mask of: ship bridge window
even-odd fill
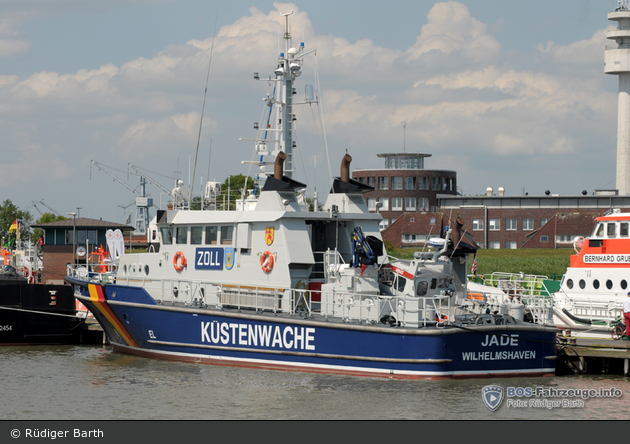
[[[399,276],[397,276],[396,284],[396,288],[398,292],[403,292],[406,284],[407,279],[403,277]]]
[[[208,245],[214,245],[218,243],[218,227],[214,226],[207,226],[206,229],[206,238],[205,243]]]
[[[233,236],[233,226],[222,226],[221,229],[221,244],[226,245],[230,245],[232,244]]]
[[[420,281],[417,286],[416,289],[416,295],[419,296],[424,296],[427,294],[428,288],[428,282],[424,281]]]
[[[177,227],[176,232],[176,243],[179,244],[186,244],[188,241],[187,236],[188,238],[188,227]]]
[[[202,242],[203,227],[191,227],[191,244],[196,245],[200,245]]]
[[[607,226],[607,236],[610,237],[615,237],[616,235],[616,224],[614,223],[608,223]]]
[[[604,224],[600,223],[599,223],[596,228],[595,233],[595,237],[603,237],[604,233]]]
[[[620,236],[624,237],[628,237],[629,233],[629,223],[627,222],[622,222],[620,225]]]
[[[168,245],[172,244],[172,233],[170,227],[161,227],[162,241],[163,244],[168,244]]]

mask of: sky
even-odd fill
[[[617,5],[617,0],[500,1],[496,0],[427,1],[421,0],[328,0],[287,2],[231,0],[0,0],[0,197],[39,218],[43,212],[65,213],[123,223],[133,210],[139,179],[130,163],[169,190],[179,178],[198,192],[203,181],[224,181],[229,175],[257,173],[241,161],[254,159],[254,137],[253,123],[261,120],[269,82],[253,80],[254,71],[264,78],[275,69],[284,13],[289,12],[293,41],[315,51],[308,57],[296,87],[300,98],[306,84],[315,85],[319,104],[295,106],[297,134],[296,180],[309,184],[308,195],[316,189],[322,202],[346,152],[353,156],[352,170],[382,168],[378,153],[408,152],[432,154],[425,161],[426,170],[456,170],[459,190],[466,195],[483,195],[488,187],[504,187],[506,195],[580,194],[615,188],[618,77],[603,74],[607,30],[616,27],[606,17]],[[158,208],[168,200],[159,188],[149,183],[146,190]],[[119,178],[114,180],[92,162]]]

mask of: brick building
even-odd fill
[[[385,164],[383,169],[371,170],[354,170],[352,174],[353,179],[373,187],[375,190],[364,194],[369,211],[380,212],[384,218],[381,224],[381,230],[386,228],[406,212],[434,212],[439,210],[438,194],[449,195],[457,195],[457,176],[455,171],[445,170],[424,170],[424,160],[432,154],[412,153],[405,153],[378,154],[378,157],[384,158]]]
[[[594,226],[594,218],[613,208],[618,208],[626,212],[630,207],[630,196],[620,196],[614,191],[596,191],[593,195],[567,196],[548,195],[542,196],[515,196],[495,195],[490,192],[484,196],[439,196],[440,209],[445,215],[461,216],[466,222],[463,228],[473,236],[476,243],[482,248],[496,249],[501,248],[513,249],[520,248],[570,248],[575,236],[589,236]]]
[[[44,230],[44,242],[42,246],[42,251],[44,268],[42,274],[42,282],[47,283],[62,283],[67,271],[67,264],[81,264],[92,263],[95,259],[91,254],[99,247],[107,248],[106,232],[110,229],[114,230],[119,229],[123,232],[136,229],[135,227],[101,220],[86,218],[78,218],[33,225],[32,227]],[[73,238],[76,233],[76,242]]]

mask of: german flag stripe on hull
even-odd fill
[[[137,345],[117,317],[106,303],[102,288],[100,285],[92,284],[88,284],[88,287],[90,296],[90,300],[110,323],[116,330],[130,347],[137,347]]]

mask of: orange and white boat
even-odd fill
[[[554,323],[560,329],[571,330],[573,336],[608,336],[617,319],[623,319],[623,301],[630,290],[630,213],[623,213],[619,210],[615,209],[596,219],[596,223],[592,235],[587,238],[578,237],[573,241],[576,254],[570,257],[570,265],[563,278],[560,288],[554,295]]]

